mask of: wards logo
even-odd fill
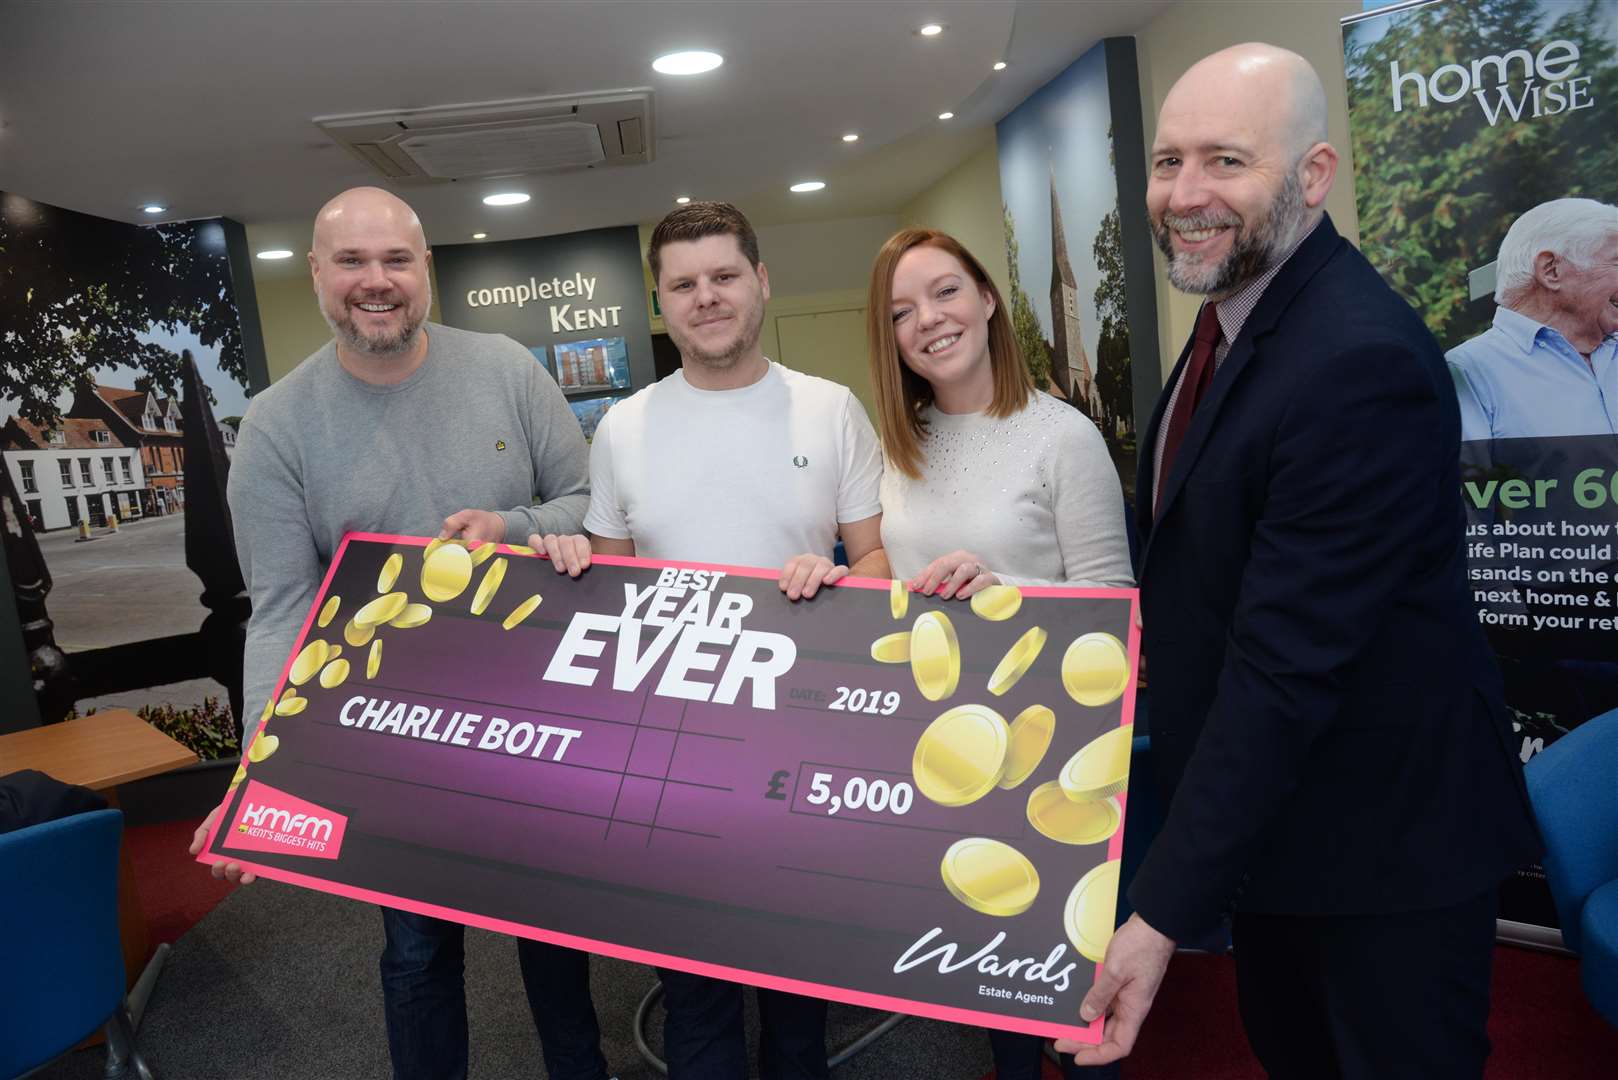
[[[332,859],[338,858],[348,818],[290,794],[248,779],[244,796],[223,846],[228,848]]]
[[[1577,43],[1559,38],[1545,44],[1532,54],[1525,48],[1517,48],[1500,55],[1489,55],[1471,60],[1469,64],[1447,63],[1428,74],[1420,70],[1402,70],[1398,60],[1391,63],[1389,71],[1393,111],[1459,103],[1468,98],[1474,99],[1492,128],[1505,118],[1512,122],[1556,115],[1591,107],[1596,103],[1590,92],[1591,75],[1577,75],[1582,57]]]
[[[496,452],[498,452],[506,450],[507,446],[504,440],[498,440],[495,445]]]

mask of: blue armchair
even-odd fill
[[[117,874],[123,814],[116,810],[102,810],[65,817],[0,835],[0,954],[6,958],[6,977],[0,980],[0,1079],[21,1076],[67,1051],[104,1025],[109,1047],[108,1075],[128,1074],[151,1080],[151,1072],[138,1053],[125,1003],[125,971],[120,944],[117,908]]]
[[[1610,1022],[1618,1026],[1618,709],[1586,722],[1530,760],[1524,772],[1546,847],[1544,864],[1561,923],[1564,945],[1581,956],[1581,981],[1591,1003]]]

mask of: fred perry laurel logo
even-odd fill
[[[506,444],[504,440],[498,440],[495,445],[496,452],[506,450]]]
[[[795,467],[802,469],[807,467],[809,463],[807,457],[801,455],[793,457],[792,462]]]

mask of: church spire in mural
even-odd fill
[[[1061,211],[1055,184],[1053,164],[1050,171],[1052,251],[1051,311],[1053,342],[1052,375],[1070,401],[1092,418],[1099,420],[1103,410],[1093,371],[1083,345],[1079,318],[1077,282],[1069,260]]]

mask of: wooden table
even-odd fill
[[[117,807],[116,785],[161,773],[197,761],[198,756],[129,711],[114,709],[75,719],[0,736],[0,775],[22,769],[36,769],[58,780],[96,790]],[[119,889],[120,923],[127,978],[131,984],[139,977],[151,953],[149,932],[137,891],[127,843],[120,844]]]

